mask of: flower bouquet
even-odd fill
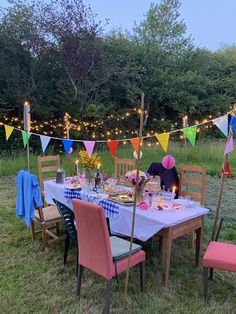
[[[89,156],[87,152],[88,151],[83,151],[81,150],[79,154],[80,154],[81,161],[83,166],[85,170],[85,175],[87,180],[90,186],[91,182],[92,183],[94,176],[94,172],[96,168],[97,168],[99,164],[100,158],[97,154],[98,153],[94,153],[90,158]]]
[[[138,198],[141,199],[142,197],[144,185],[148,182],[149,178],[144,172],[140,171],[138,177],[137,176],[137,171],[136,169],[128,172],[127,172],[125,176],[127,181],[131,183],[135,189],[136,183],[137,185]]]

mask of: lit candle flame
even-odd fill
[[[102,164],[98,163],[97,168],[99,170],[101,165]]]
[[[172,191],[172,193],[175,193],[176,191],[176,186],[173,186]]]

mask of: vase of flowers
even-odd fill
[[[143,190],[145,185],[148,181],[149,179],[147,175],[144,172],[140,171],[138,177],[137,176],[137,171],[136,169],[134,170],[127,172],[125,176],[127,181],[131,183],[133,187],[133,194],[135,193],[135,189],[137,185],[137,202],[141,202],[143,199]]]
[[[99,165],[100,157],[96,154],[98,153],[95,153],[90,157],[87,152],[88,151],[80,151],[80,156],[83,167],[85,171],[85,176],[87,183],[89,187],[93,187],[92,186],[94,182],[94,175],[95,169],[97,169],[100,164]]]

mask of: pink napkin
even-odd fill
[[[148,206],[146,202],[141,202],[138,206],[139,208],[143,210],[147,210],[148,208]]]

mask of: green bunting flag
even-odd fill
[[[183,131],[184,135],[185,135],[193,146],[195,145],[196,139],[197,126],[190,126],[192,127],[184,128]]]
[[[24,145],[24,148],[26,146],[31,135],[30,131],[29,133],[28,131],[28,135],[26,131],[22,131],[22,137]]]

